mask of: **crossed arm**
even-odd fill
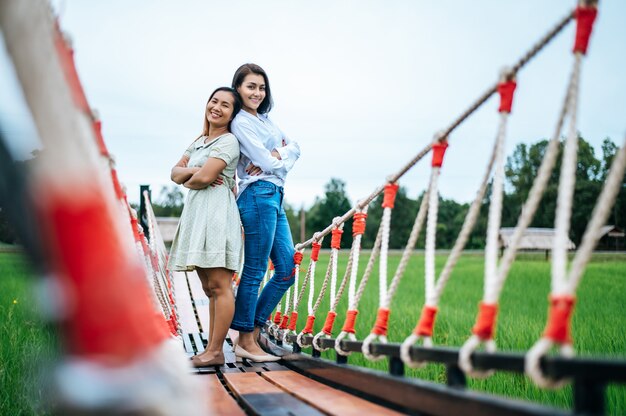
[[[203,189],[217,182],[221,182],[220,173],[226,168],[226,162],[218,158],[209,157],[202,167],[188,167],[187,165],[189,160],[188,156],[183,156],[176,165],[172,169],[171,174],[171,178],[176,184],[181,184],[187,188],[196,190]]]

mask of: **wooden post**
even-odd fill
[[[148,241],[150,241],[151,237],[149,232],[144,195],[144,191],[148,191],[148,198],[151,202],[151,191],[149,185],[140,185],[140,201],[138,217],[139,222]]]

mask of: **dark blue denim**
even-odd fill
[[[252,332],[255,326],[263,326],[267,318],[294,281],[294,248],[291,233],[285,212],[282,206],[284,189],[268,181],[258,181],[249,185],[239,197],[237,202],[245,234],[244,243],[245,254],[244,265],[237,293],[234,317],[230,328],[243,332]],[[270,257],[275,267],[275,275],[266,285],[259,296],[260,285],[268,266],[268,258]]]

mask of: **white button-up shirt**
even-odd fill
[[[232,122],[231,127],[232,132],[239,140],[241,156],[237,167],[237,174],[239,181],[238,197],[249,184],[259,180],[264,180],[282,187],[288,172],[291,170],[300,155],[300,149],[298,143],[291,140],[264,114],[253,115],[241,109]],[[263,172],[257,176],[250,176],[245,170],[251,163],[260,168]],[[280,155],[282,160],[273,157],[270,152],[275,149]]]

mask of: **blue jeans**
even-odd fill
[[[237,200],[245,235],[244,242],[245,254],[243,271],[241,276],[235,304],[235,314],[230,328],[243,332],[252,332],[255,326],[263,326],[271,312],[294,281],[294,248],[291,233],[285,212],[282,206],[283,188],[266,181],[258,181],[249,185]],[[275,275],[265,286],[259,297],[258,293],[260,285],[268,266],[268,258],[270,257],[275,267]]]

